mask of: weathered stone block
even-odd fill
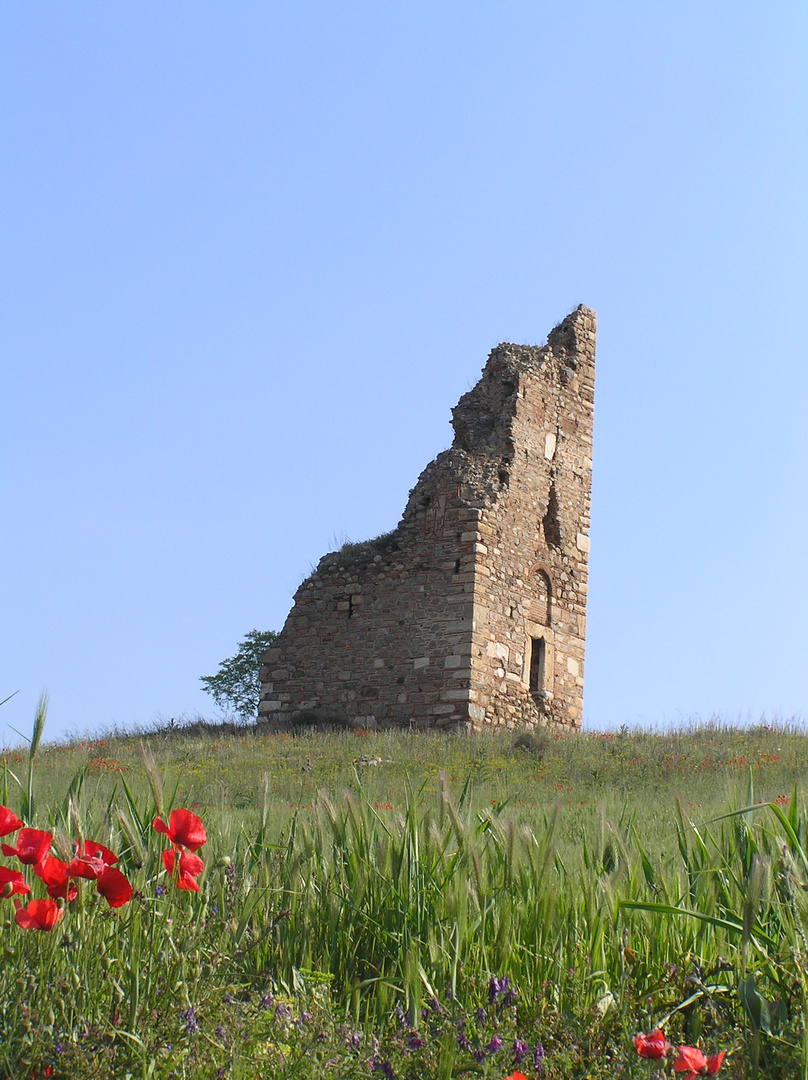
[[[440,695],[442,701],[466,701],[470,699],[472,691],[465,689],[444,690]]]

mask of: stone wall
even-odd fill
[[[502,344],[492,351],[478,383],[453,409],[454,444],[427,466],[411,493],[401,521],[393,533],[325,555],[314,573],[301,584],[281,634],[263,659],[259,721],[283,726],[317,716],[362,726],[531,726],[545,721],[577,727],[581,723],[591,479],[595,314],[581,306],[552,331],[544,348]]]

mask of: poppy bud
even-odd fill
[[[223,856],[218,859],[214,865],[215,869],[224,869],[231,865],[232,859],[228,856]]]

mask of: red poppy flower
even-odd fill
[[[4,806],[0,806],[0,837],[5,836],[16,831],[23,826],[23,822],[10,810]]]
[[[204,863],[198,856],[184,852],[180,852],[178,861],[177,870],[175,875],[175,853],[173,849],[168,849],[162,853],[162,860],[165,868],[175,882],[177,888],[192,891],[200,891],[196,879],[204,868]]]
[[[133,894],[133,889],[123,874],[114,867],[108,867],[98,879],[96,884],[97,892],[105,898],[110,906],[114,908],[121,907],[129,901]]]
[[[22,929],[26,930],[30,929],[46,931],[50,931],[59,921],[63,917],[64,909],[59,907],[53,898],[31,900],[24,908],[19,901],[15,899],[15,922]]]
[[[111,866],[118,862],[118,856],[105,846],[92,841],[84,841],[84,857],[100,858],[104,861],[106,865]],[[77,856],[81,852],[77,850]]]
[[[6,867],[0,866],[0,896],[5,897],[10,897],[16,894],[24,895],[30,892],[29,888],[25,883],[22,874],[18,871],[12,870]]]
[[[69,881],[69,866],[57,858],[52,856],[46,858],[42,863],[34,867],[34,872],[45,884],[49,897],[56,899],[62,898],[69,902],[73,901],[79,893],[76,885]]]
[[[516,1071],[503,1079],[505,1080],[528,1080],[528,1078],[521,1072]]]
[[[633,1043],[639,1056],[643,1058],[657,1060],[664,1058],[671,1047],[661,1030],[657,1029],[646,1035],[639,1033],[633,1038]]]
[[[40,863],[47,857],[52,841],[52,833],[29,828],[21,828],[18,834],[16,847],[3,843],[2,848],[3,855],[16,856],[23,865],[36,865]]]
[[[83,854],[80,845],[76,843],[76,854],[69,864],[68,875],[72,877],[81,877],[88,880],[97,880],[104,873],[107,868],[117,862],[118,858],[110,849],[91,841],[85,841]]]
[[[682,1080],[693,1080],[698,1076],[708,1076],[716,1074],[725,1055],[723,1051],[708,1058],[705,1057],[701,1050],[692,1047],[684,1046],[678,1049],[679,1056],[673,1063],[674,1070],[682,1072],[687,1071],[688,1075]]]
[[[189,851],[194,852],[206,842],[206,833],[201,819],[190,811],[186,809],[171,810],[168,827],[158,816],[153,821],[153,827],[155,831],[168,836],[171,842],[176,846],[185,848]]]

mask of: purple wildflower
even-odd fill
[[[535,1048],[533,1056],[533,1066],[534,1072],[538,1073],[542,1071],[543,1067],[543,1060],[545,1056],[545,1052],[542,1044],[538,1043]]]
[[[186,1034],[194,1034],[198,1029],[198,1023],[193,1006],[189,1006],[188,1008],[180,1013],[180,1018],[183,1022],[185,1027]]]
[[[274,996],[270,993],[266,993],[260,1000],[259,1004],[259,1008],[263,1010],[267,1010],[271,1008],[274,1002]]]
[[[227,885],[227,890],[229,894],[232,894],[236,886],[237,874],[235,865],[231,862],[225,867],[225,877]]]
[[[475,1017],[476,1022],[478,1026],[482,1026],[486,1023],[487,1015],[485,1009],[481,1007],[482,1008],[478,1009]]]
[[[501,994],[503,999],[499,1002],[499,1007],[506,1007],[515,1003],[516,999],[516,994],[508,976],[503,976],[502,978],[490,977],[488,984],[488,994],[489,1004],[493,1005]]]
[[[472,1055],[477,1063],[481,1063],[485,1060],[486,1054],[485,1049],[477,1047],[472,1051]]]
[[[497,1052],[501,1049],[503,1044],[502,1039],[495,1035],[493,1035],[489,1041],[486,1048],[489,1053],[493,1054]]]
[[[513,1062],[516,1065],[520,1064],[528,1051],[528,1046],[527,1042],[518,1038],[515,1038],[512,1046]]]
[[[414,1033],[409,1036],[408,1043],[408,1048],[411,1050],[421,1049],[425,1044],[425,1040],[420,1036]]]

